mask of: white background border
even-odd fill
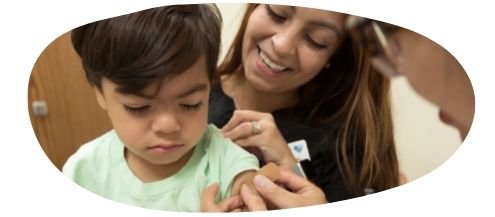
[[[495,17],[494,7],[489,5],[489,1],[428,1],[424,0],[392,1],[377,0],[359,1],[344,0],[329,1],[325,4],[286,0],[273,2],[281,4],[301,5],[343,12],[373,18],[406,27],[430,38],[449,50],[465,68],[473,84],[476,98],[476,113],[472,128],[464,144],[445,164],[433,172],[407,185],[374,195],[347,201],[319,206],[264,213],[241,213],[234,216],[264,216],[268,214],[290,216],[327,216],[346,215],[354,216],[366,214],[385,216],[451,215],[460,216],[494,216],[494,189],[495,143],[492,139],[494,115],[494,81],[493,77],[494,47],[493,21]],[[207,214],[175,213],[142,209],[124,205],[104,199],[81,189],[62,175],[51,163],[41,149],[32,129],[28,115],[27,92],[29,76],[35,61],[43,49],[59,35],[82,24],[151,7],[167,4],[203,1],[145,1],[113,0],[109,1],[12,1],[8,4],[2,3],[0,17],[2,30],[0,34],[1,94],[1,135],[3,139],[0,149],[0,197],[1,201],[0,216],[110,216],[203,216]]]

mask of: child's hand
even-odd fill
[[[236,212],[241,211],[243,207],[243,203],[241,197],[238,195],[233,196],[217,203],[215,201],[216,194],[218,193],[219,187],[218,183],[214,183],[209,186],[202,192],[201,199],[201,212]]]

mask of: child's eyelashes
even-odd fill
[[[202,102],[199,102],[195,104],[180,104],[181,108],[185,110],[186,111],[196,111],[200,109],[203,104]]]
[[[150,111],[151,107],[150,105],[140,106],[132,106],[126,105],[124,104],[123,106],[126,112],[127,112],[134,115],[141,115],[149,111]],[[189,104],[179,104],[179,108],[187,112],[196,111],[200,109],[203,104],[202,102],[197,102],[199,103]]]
[[[124,109],[128,112],[132,114],[142,114],[146,112],[150,107],[149,105],[142,106],[136,107],[125,105],[124,104]]]

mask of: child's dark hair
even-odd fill
[[[118,86],[117,91],[126,94],[139,94],[149,83],[171,78],[186,70],[204,55],[206,61],[208,76],[211,82],[215,73],[219,53],[222,18],[218,9],[215,5],[205,4],[197,5],[175,5],[149,9],[130,14],[94,22],[77,28],[72,31],[72,43],[77,53],[82,59],[82,63],[89,83],[101,89],[101,78],[107,78]]]

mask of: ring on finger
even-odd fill
[[[260,122],[255,121],[251,121],[251,133],[252,135],[256,135],[260,133],[261,133],[261,127],[259,123]]]

